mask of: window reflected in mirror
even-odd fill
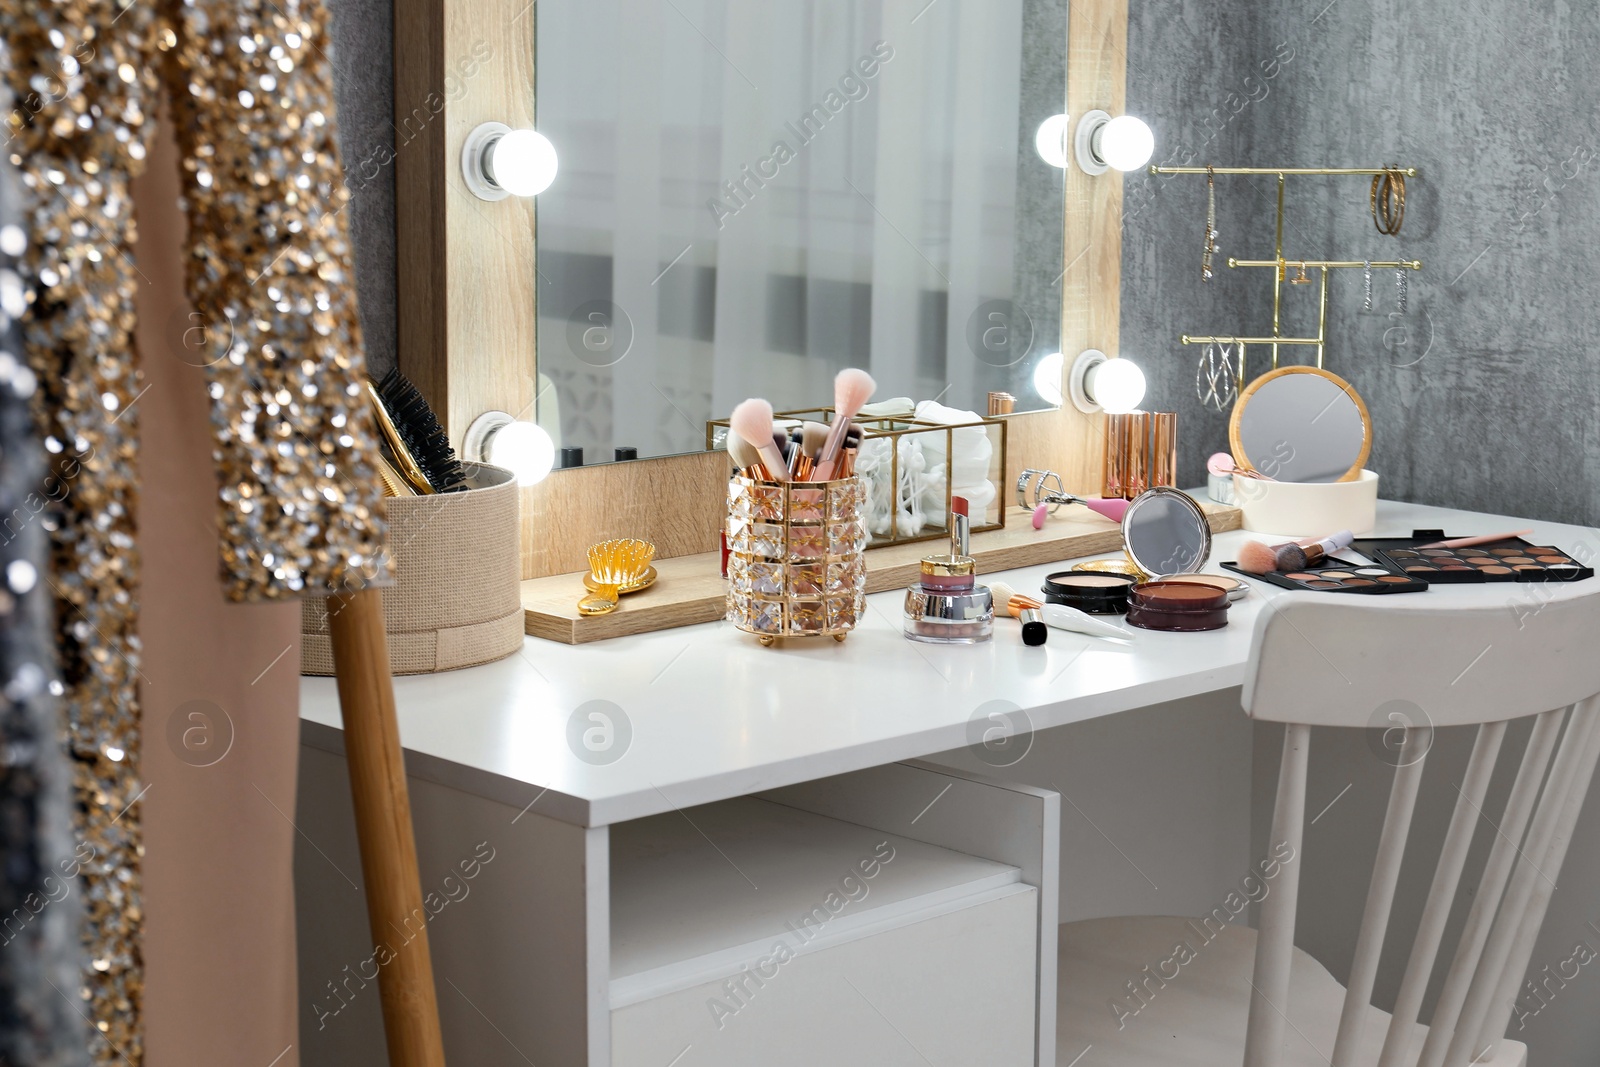
[[[707,424],[748,396],[766,397],[779,411],[831,404],[835,372],[846,366],[866,367],[879,382],[876,398],[908,397],[984,413],[991,390],[1013,394],[1017,412],[1059,404],[1054,381],[1035,386],[1037,365],[1059,352],[1063,231],[1062,170],[1043,159],[1035,133],[1064,103],[1066,0],[817,0],[543,0],[537,6],[537,126],[561,151],[561,176],[537,201],[539,421],[556,437],[565,465],[586,464],[673,454],[705,448]]]

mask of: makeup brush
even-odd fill
[[[829,433],[829,427],[822,423],[807,421],[802,425],[795,456],[791,458],[790,469],[796,480],[808,480]]]
[[[761,462],[760,452],[752,445],[742,437],[737,434],[730,433],[726,443],[728,452],[736,467],[741,471],[748,471],[750,468],[760,466],[764,472],[764,466]]]
[[[1486,535],[1479,535],[1443,540],[1423,545],[1416,546],[1420,549],[1443,548],[1448,549],[1470,547],[1528,536],[1534,531],[1530,528],[1512,532]]]
[[[876,387],[876,383],[870,374],[857,368],[846,368],[837,375],[835,381],[835,416],[811,481],[827,481],[833,477],[845,436],[856,414],[870,398]]]
[[[1299,571],[1321,564],[1330,554],[1350,546],[1354,535],[1349,531],[1342,531],[1327,538],[1304,544],[1294,542],[1272,545],[1257,541],[1247,542],[1240,550],[1238,564],[1239,568],[1254,574],[1262,575],[1276,571],[1288,572]]]
[[[1005,582],[991,582],[989,586],[994,603],[1003,611],[1020,622],[1024,645],[1037,646],[1045,643],[1049,633],[1040,611],[1041,603],[1034,598],[1018,594]]]
[[[734,408],[730,418],[730,427],[733,432],[757,449],[770,477],[775,481],[788,482],[790,478],[780,447],[775,440],[776,434],[783,431],[775,431],[772,424],[772,406],[764,399],[752,398],[742,402]]]
[[[1014,617],[1021,618],[1024,611],[1036,611],[1040,613],[1040,621],[1050,627],[1097,637],[1127,640],[1132,636],[1129,632],[1070,606],[1048,603],[1042,604],[1034,598],[1017,593],[1006,583],[999,581],[988,581],[989,588],[996,604],[1004,605],[1006,611]]]

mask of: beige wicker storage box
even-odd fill
[[[491,662],[511,655],[522,646],[525,620],[520,600],[518,488],[510,471],[482,464],[464,463],[472,489],[458,493],[388,499],[389,547],[395,561],[395,584],[382,590],[392,672],[397,675],[452,670]],[[324,598],[311,598],[302,603],[302,674],[333,675],[334,671]]]

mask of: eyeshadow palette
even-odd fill
[[[1260,576],[1244,570],[1232,562],[1225,562],[1221,566],[1247,577],[1260,579],[1287,589],[1323,592],[1375,595],[1426,591],[1430,586],[1427,581],[1386,566],[1373,566],[1350,563],[1331,556],[1323,565],[1294,572],[1274,572]]]
[[[1536,545],[1518,536],[1482,545],[1453,549],[1424,547],[1451,538],[1442,529],[1414,529],[1409,537],[1358,539],[1351,548],[1371,559],[1434,584],[1509,582],[1577,581],[1593,577],[1594,571],[1570,552],[1547,545]]]
[[[1399,572],[1433,583],[1534,582],[1582,580],[1593,576],[1593,569],[1583,565],[1565,551],[1551,546],[1538,546],[1520,539],[1459,548],[1396,547],[1379,549],[1374,556]]]

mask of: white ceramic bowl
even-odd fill
[[[1311,483],[1271,482],[1234,475],[1235,502],[1242,509],[1244,529],[1253,532],[1268,532],[1294,538],[1322,536],[1348,529],[1359,536],[1374,529],[1379,477],[1374,471],[1363,469],[1356,480],[1344,482]]]

